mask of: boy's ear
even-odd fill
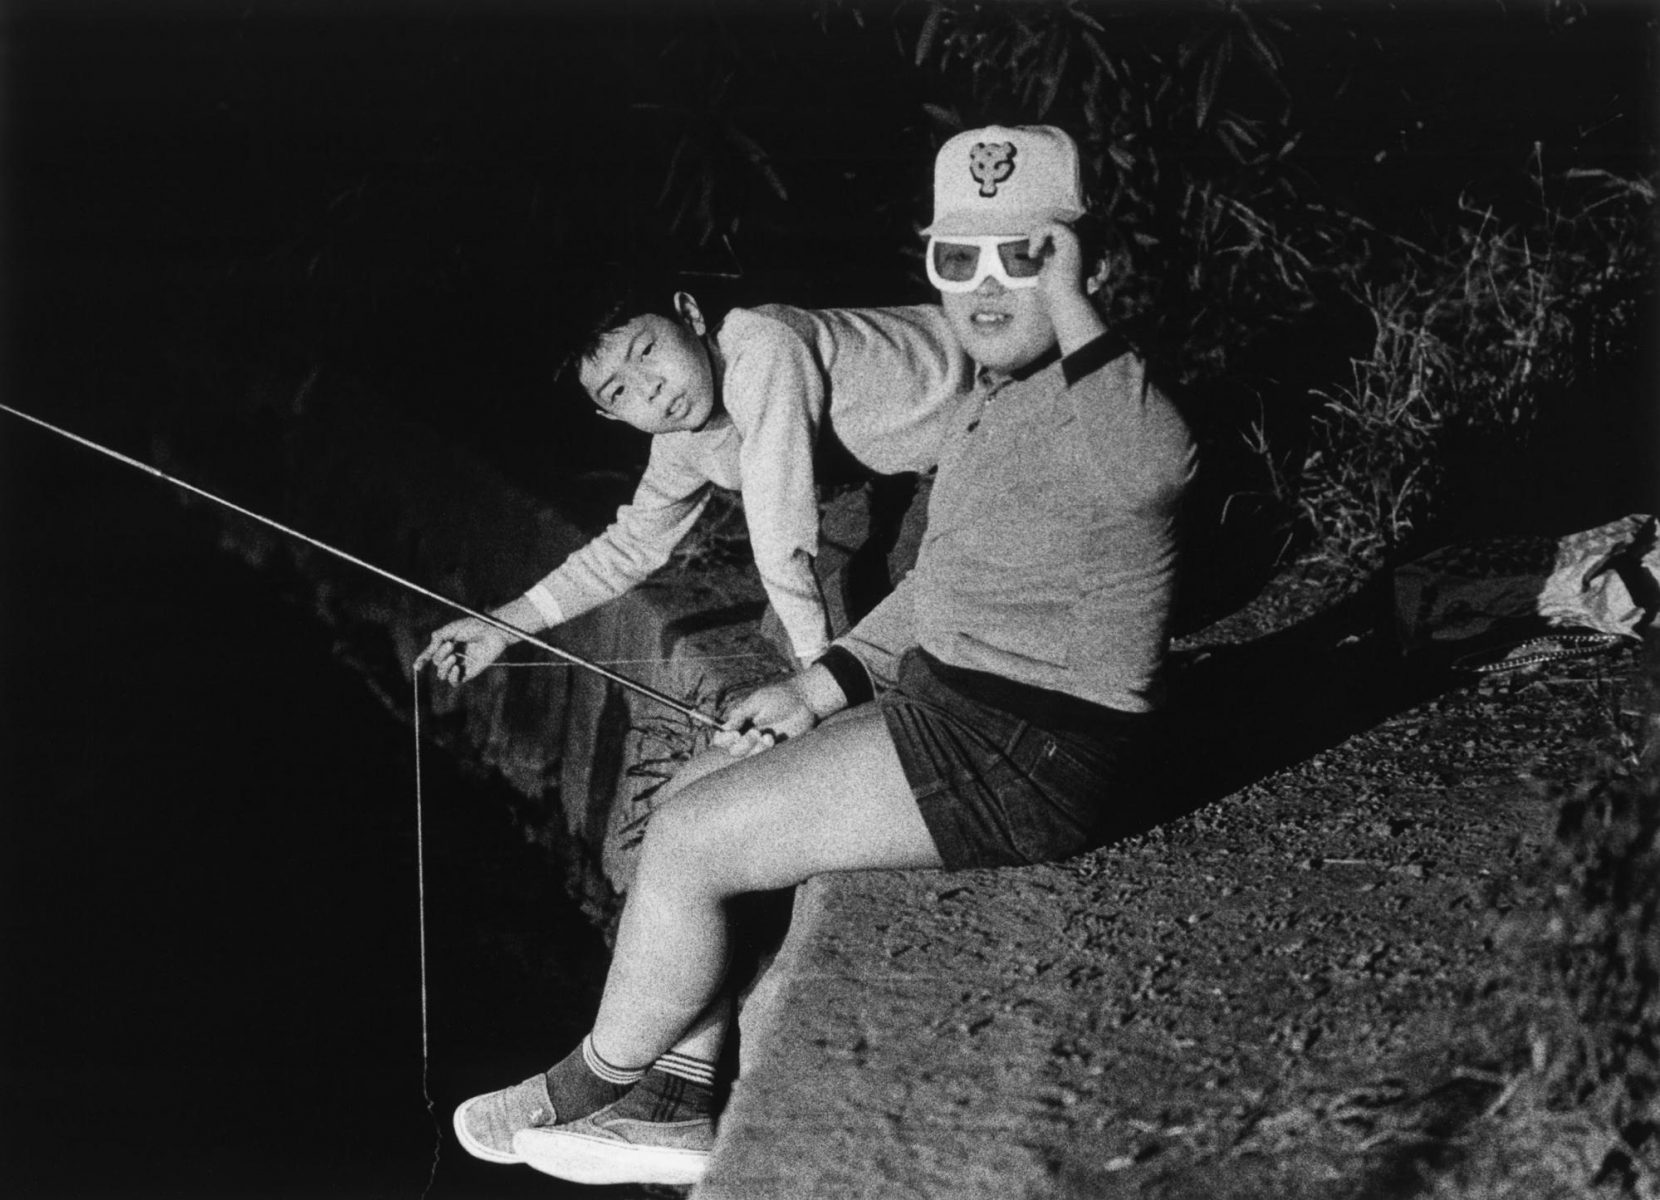
[[[1105,283],[1111,274],[1111,261],[1109,256],[1103,255],[1097,261],[1093,270],[1085,280],[1084,287],[1086,295],[1093,296]]]
[[[707,330],[706,321],[694,297],[689,292],[682,291],[675,293],[672,302],[675,311],[683,323],[698,337],[703,337]]]

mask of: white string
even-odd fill
[[[418,670],[412,673],[412,699],[411,708],[414,745],[414,776],[417,871],[421,1053],[422,1061],[421,1080],[422,1094],[434,1128],[435,1138],[432,1162],[427,1183],[422,1192],[422,1200],[430,1193],[435,1181],[440,1159],[443,1137],[430,1091],[429,999],[427,949],[424,849],[424,800],[423,787],[420,680],[422,672]],[[584,665],[572,662],[498,662],[490,664],[490,668],[561,668]],[[602,665],[633,665],[669,663],[671,658],[645,658],[639,659],[612,660]],[[689,661],[707,661],[762,658],[771,656],[751,653],[699,657]]]
[[[593,665],[611,666],[632,665],[659,665],[674,662],[695,663],[716,661],[749,660],[773,657],[763,653],[744,653],[723,655],[704,655],[680,658],[674,657],[620,659],[616,660],[594,660]],[[570,668],[578,664],[555,661],[504,662],[498,661],[489,665],[488,669],[529,668]]]
[[[415,810],[418,896],[419,968],[422,1070],[421,1077],[422,1094],[434,1128],[435,1138],[431,1168],[426,1186],[422,1193],[423,1200],[431,1190],[436,1177],[442,1145],[442,1135],[429,1085],[428,982],[424,856],[424,802],[422,786],[420,671],[412,674],[412,722],[414,735]]]
[[[639,682],[615,673],[492,616],[410,581],[307,534],[171,475],[155,467],[0,402],[0,412],[8,413],[247,517],[428,598],[465,614],[552,654],[556,658],[584,667],[682,714],[692,721],[719,729],[719,721]]]

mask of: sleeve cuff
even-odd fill
[[[549,626],[562,624],[565,619],[562,609],[549,590],[544,584],[539,583],[526,592],[524,597],[539,613]]]
[[[863,664],[851,651],[840,645],[833,645],[815,663],[828,671],[847,698],[848,708],[865,703],[874,698],[874,688],[869,675]]]
[[[1109,331],[1101,334],[1076,350],[1062,358],[1061,365],[1065,383],[1070,386],[1124,354],[1130,347],[1122,337]]]

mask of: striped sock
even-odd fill
[[[715,1105],[715,1064],[672,1051],[658,1059],[640,1082],[610,1110],[616,1114],[650,1122],[677,1122],[713,1117]]]
[[[646,1068],[619,1068],[607,1062],[594,1050],[590,1033],[578,1047],[546,1072],[547,1088],[554,1107],[557,1122],[564,1123],[586,1116],[618,1100],[646,1075]]]
[[[712,1088],[715,1080],[715,1064],[707,1061],[671,1051],[663,1055],[653,1064],[653,1068],[667,1074]]]
[[[594,1046],[591,1033],[584,1038],[580,1048],[584,1065],[595,1076],[608,1083],[626,1088],[639,1081],[646,1073],[647,1067],[629,1068],[615,1066],[600,1056]]]

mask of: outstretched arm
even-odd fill
[[[500,657],[514,639],[498,627],[473,617],[464,617],[448,623],[433,632],[428,645],[414,661],[413,670],[417,673],[428,661],[433,664],[437,678],[453,686],[475,677]],[[521,597],[491,611],[490,616],[533,635],[547,627],[540,614],[528,600]]]
[[[689,531],[707,503],[710,482],[680,450],[659,440],[653,444],[652,458],[630,504],[622,506],[612,524],[524,594],[489,613],[497,619],[533,634],[571,619],[631,589],[660,567]],[[471,679],[497,660],[513,640],[512,636],[485,622],[469,617],[450,622],[433,632],[428,645],[415,660],[414,670],[431,661],[439,678],[454,686]]]
[[[630,503],[622,506],[608,528],[570,556],[526,593],[525,599],[537,608],[547,627],[568,621],[634,588],[665,564],[675,547],[687,536],[706,506],[711,486],[707,476],[690,463],[659,453],[660,437],[649,465]]]

